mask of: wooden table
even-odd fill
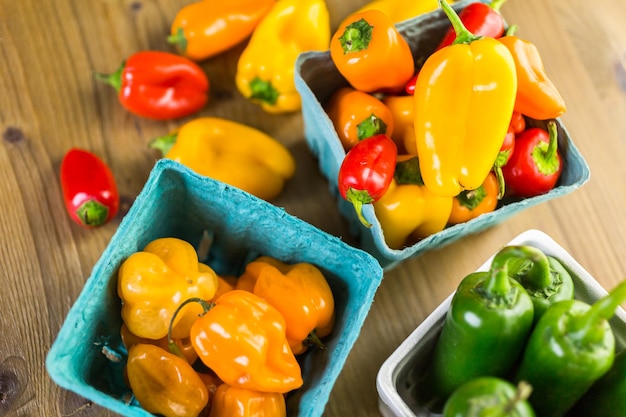
[[[59,166],[65,151],[74,146],[90,149],[108,162],[117,178],[125,210],[140,191],[157,157],[146,143],[182,122],[155,122],[134,117],[120,108],[112,89],[95,81],[91,71],[112,72],[126,56],[143,49],[171,50],[164,38],[174,15],[188,0],[103,0],[81,1],[0,0],[0,188],[1,312],[0,333],[0,416],[110,416],[109,412],[57,387],[47,375],[43,361],[68,311],[122,217],[101,228],[87,231],[71,221],[64,209],[59,180]],[[518,34],[534,42],[541,52],[546,68],[569,105],[562,119],[591,168],[591,180],[574,193],[532,208],[491,229],[410,260],[386,274],[360,336],[331,394],[326,416],[378,415],[375,379],[379,367],[406,336],[453,290],[460,279],[484,262],[496,249],[526,229],[537,228],[549,234],[570,252],[608,291],[626,276],[626,218],[623,207],[626,203],[626,43],[626,3],[622,0],[510,0],[501,9],[508,22],[519,24]],[[210,104],[200,114],[229,118],[259,128],[288,145],[298,162],[298,174],[277,202],[291,213],[337,236],[348,236],[346,224],[335,211],[335,203],[327,192],[327,186],[304,142],[301,114],[269,115],[241,97],[234,86],[235,67],[241,46],[202,64],[213,83]],[[328,1],[333,30],[342,18],[365,2],[361,0]]]

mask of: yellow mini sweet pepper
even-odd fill
[[[210,417],[286,417],[286,407],[284,395],[279,393],[269,393],[249,390],[224,384],[221,384],[217,389],[212,400]]]
[[[418,158],[413,155],[399,155],[394,178],[389,188],[382,198],[373,204],[376,216],[380,223],[386,243],[392,249],[400,249],[419,240],[442,230],[446,227],[453,204],[453,198],[435,195],[425,187],[421,181]]]
[[[172,318],[181,301],[192,296],[211,300],[217,288],[217,277],[214,271],[207,267],[200,271],[196,252],[192,245],[185,241],[177,238],[160,238],[151,242],[141,251],[135,252],[126,259],[119,268],[117,290],[122,302],[121,315],[123,321],[131,332],[138,337],[150,339],[160,339],[167,336]],[[173,338],[184,338],[189,337],[190,328],[202,310],[201,306],[189,305],[177,315],[172,334]]]
[[[328,49],[331,35],[328,9],[324,0],[279,0],[256,27],[248,44],[239,58],[235,79],[238,90],[247,98],[258,104],[268,113],[281,113],[297,111],[301,108],[301,99],[296,89],[294,79],[296,58],[301,52]]]
[[[334,299],[332,291],[324,275],[316,266],[304,262],[293,264],[287,264],[270,257],[262,256],[247,265],[245,270],[239,280],[238,287],[247,289],[265,300],[279,311],[285,319],[286,325],[286,336],[292,351],[297,355],[305,352],[310,344],[322,347],[323,345],[320,339],[330,334],[334,325]]]
[[[517,80],[515,66],[512,55],[506,47],[493,38],[473,36],[465,27],[451,6],[439,0],[441,6],[449,18],[457,34],[456,39],[452,45],[440,49],[428,57],[420,71],[415,88],[415,132],[417,148],[424,184],[435,194],[452,197],[464,190],[476,189],[482,184],[492,167],[505,138],[513,111],[517,89]]]
[[[436,10],[438,7],[438,0],[372,0],[356,11],[359,12],[374,9],[382,11],[389,16],[394,23],[409,19]],[[453,3],[453,0],[445,0],[449,3]]]
[[[295,160],[286,147],[276,140],[261,131],[243,124],[225,119],[210,117],[202,117],[188,122],[171,134],[151,140],[150,146],[161,151],[164,157],[180,162],[200,174],[239,188],[263,199],[269,200],[280,194],[285,184],[295,173]]]

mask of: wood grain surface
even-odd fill
[[[146,147],[149,140],[179,126],[182,122],[155,122],[133,116],[121,108],[112,89],[93,80],[92,71],[111,72],[132,52],[149,49],[172,51],[165,38],[174,15],[189,0],[0,0],[0,303],[0,416],[113,416],[108,411],[56,386],[46,373],[44,361],[66,315],[125,212],[142,187],[158,155]],[[568,109],[562,120],[591,168],[591,180],[576,192],[530,209],[489,230],[409,260],[386,274],[361,334],[335,386],[325,416],[378,416],[376,374],[382,363],[415,327],[454,289],[459,280],[484,262],[495,250],[521,232],[534,228],[544,231],[567,249],[608,291],[626,276],[626,217],[623,209],[626,204],[626,41],[626,3],[622,0],[508,0],[501,10],[508,22],[519,24],[518,34],[534,42],[541,52],[547,70],[567,101]],[[212,82],[210,104],[200,113],[239,121],[262,130],[286,144],[297,159],[298,173],[275,203],[295,215],[350,242],[347,224],[337,213],[326,183],[305,143],[301,114],[269,115],[240,96],[234,85],[234,72],[243,44],[202,64]],[[59,179],[60,161],[67,150],[73,146],[86,148],[101,156],[112,168],[122,195],[123,210],[113,222],[93,231],[74,225],[64,210]],[[366,2],[361,0],[328,1],[333,28],[349,13]]]

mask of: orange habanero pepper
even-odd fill
[[[286,407],[284,395],[279,393],[267,393],[249,390],[228,385],[229,384],[221,384],[218,388],[212,401],[211,410],[209,417],[255,417],[259,416],[268,417],[286,417]]]
[[[334,325],[334,299],[332,291],[322,272],[314,265],[307,263],[286,264],[270,257],[264,256],[248,264],[244,273],[240,279],[248,288],[252,288],[252,292],[265,300],[279,311],[285,319],[287,339],[292,350],[296,355],[305,352],[310,344],[324,347],[320,339],[331,333]]]
[[[135,398],[146,411],[168,417],[197,417],[209,402],[209,395],[205,384],[190,364],[183,359],[157,346],[149,344],[135,344],[129,349],[126,370],[129,384]]]
[[[414,74],[414,60],[408,43],[396,29],[393,22],[384,12],[373,9],[349,15],[340,25],[338,29],[331,38],[330,49],[331,58],[338,70],[349,83],[356,89],[367,92],[393,92],[403,90],[406,83]]]
[[[452,211],[449,218],[448,223],[452,225],[465,222],[477,217],[482,214],[494,211],[496,208],[499,200],[498,196],[500,190],[498,181],[494,173],[490,172],[481,186],[473,190],[465,190],[453,198]]]
[[[345,150],[349,149],[361,140],[379,134],[386,134],[390,137],[394,130],[394,121],[391,112],[383,102],[371,94],[348,87],[344,87],[337,90],[330,99],[326,107],[326,111],[333,124]]]
[[[212,57],[229,49],[242,42],[251,35],[259,22],[269,11],[275,3],[275,0],[236,0],[222,1],[200,0],[185,6],[178,11],[171,25],[171,35],[167,38],[168,42],[175,45],[179,53],[193,60],[198,61]]]
[[[536,46],[530,42],[513,35],[514,25],[507,31],[506,35],[498,40],[506,46],[514,58],[518,84],[514,110],[533,119],[542,120],[553,119],[562,115],[566,110],[565,102],[557,88],[547,75],[543,63],[541,56]]]
[[[285,393],[301,387],[303,383],[300,367],[286,339],[285,319],[277,309],[255,294],[241,290],[233,290],[225,293],[216,300],[209,302],[196,298],[189,299],[180,304],[179,309],[192,302],[201,304],[204,311],[191,327],[190,336],[191,342],[201,361],[209,368],[226,384],[257,391]]]
[[[137,344],[150,344],[155,345],[165,350],[169,350],[169,341],[167,336],[156,340],[152,339],[142,338],[132,333],[123,322],[120,329],[120,334],[123,345],[128,350],[133,346]],[[193,364],[198,357],[192,346],[189,337],[185,338],[179,338],[173,340],[179,350],[184,356],[188,363]]]

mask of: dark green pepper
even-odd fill
[[[595,381],[604,375],[610,368],[614,360],[615,338],[608,321],[614,314],[617,307],[626,300],[626,280],[606,296],[591,305],[579,300],[566,300],[555,303],[546,311],[533,330],[524,351],[520,366],[515,376],[514,381],[526,381],[534,387],[529,400],[537,414],[543,417],[556,417],[561,416],[576,403]]]
[[[526,400],[532,389],[527,383],[520,383],[517,388],[512,384],[504,379],[493,377],[480,377],[471,380],[460,386],[450,397],[444,406],[443,417],[535,417],[534,411]]]
[[[550,305],[558,301],[574,299],[574,284],[571,276],[567,269],[556,258],[547,255],[543,255],[536,254],[540,261],[534,262],[526,260],[525,265],[517,272],[512,277],[520,282],[529,294],[533,300],[534,310],[534,322],[536,323]]]
[[[416,394],[420,403],[434,412],[440,412],[445,402],[455,389],[471,379],[481,376],[494,376],[503,377],[510,373],[517,362],[531,329],[533,318],[533,305],[529,295],[519,283],[510,277],[507,267],[507,262],[513,258],[524,258],[528,257],[537,262],[537,252],[522,246],[506,246],[495,255],[489,271],[469,274],[460,283],[452,299],[444,324],[421,382],[417,386]]]

